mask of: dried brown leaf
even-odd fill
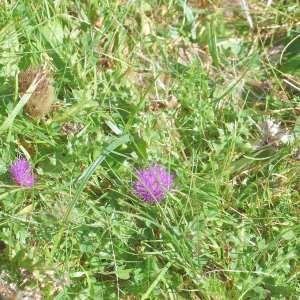
[[[78,133],[83,130],[84,126],[83,124],[74,122],[68,122],[63,124],[60,131],[62,135],[66,136],[73,135],[77,134]]]
[[[106,69],[112,69],[114,65],[113,59],[112,61],[110,58],[106,57],[102,57],[99,61],[99,63],[101,67],[101,68]]]
[[[153,29],[153,24],[152,24],[150,19],[144,14],[141,14],[141,31],[144,36],[150,35],[152,33]]]
[[[150,111],[157,111],[167,109],[173,109],[178,107],[178,103],[177,98],[173,95],[172,95],[170,100],[166,101],[152,101],[152,102],[149,107]]]
[[[28,287],[23,290],[18,292],[17,297],[17,299],[28,300],[40,300],[42,299],[42,295],[40,289],[36,288],[28,288]]]
[[[104,20],[102,17],[99,17],[95,22],[94,24],[96,28],[100,29],[101,28],[102,28]]]
[[[39,68],[30,68],[25,71],[21,72],[19,76],[19,86],[20,96],[24,95],[31,84],[35,78],[39,82],[36,89],[31,96],[29,100],[25,106],[25,110],[28,115],[34,119],[40,119],[50,112],[51,106],[54,100],[55,96],[54,88],[52,84],[51,79],[50,73],[46,70]]]
[[[194,7],[192,8],[197,8],[204,9],[211,6],[212,2],[213,1],[205,0],[189,0],[188,2],[189,6]]]
[[[16,291],[11,288],[10,287],[10,286],[3,283],[0,283],[0,299],[2,299],[2,297],[6,297],[3,299],[15,299],[16,293]]]
[[[69,123],[64,123],[61,128],[61,134],[65,136],[67,136],[74,135],[78,133],[84,129],[84,125],[80,123],[72,122],[67,122]]]
[[[19,142],[21,146],[22,145],[25,148],[28,153],[32,156],[36,153],[36,148],[35,150],[34,143],[31,141],[26,140],[23,138],[21,138]]]
[[[4,298],[5,299],[15,299],[17,291],[17,289],[16,284],[10,282],[9,274],[4,271],[1,271],[0,274],[0,299]]]
[[[255,91],[263,93],[271,92],[270,91],[272,88],[272,84],[271,82],[267,80],[263,81],[255,80],[249,80],[248,83],[254,90]]]
[[[180,39],[178,39],[173,45],[169,45],[176,49],[178,49],[178,63],[185,65],[188,65],[193,62],[194,59],[199,59],[199,57],[204,64],[206,69],[210,69],[211,63],[211,59],[209,55],[196,43],[191,43],[191,42]]]

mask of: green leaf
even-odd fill
[[[217,40],[215,26],[213,21],[212,20],[209,24],[208,22],[208,43],[209,51],[211,55],[213,63],[215,66],[219,66],[220,64],[220,60],[219,53],[217,45]]]
[[[40,29],[41,34],[42,34],[47,41],[47,42],[53,46],[59,46],[63,43],[64,35],[64,30],[60,23],[56,20],[51,20],[53,21],[50,21]]]
[[[34,208],[32,204],[31,204],[27,206],[17,213],[17,216],[25,215],[29,215],[28,214],[32,213],[32,212]]]
[[[284,240],[292,240],[296,238],[295,233],[291,230],[289,230],[283,234],[282,237]]]
[[[190,24],[194,22],[195,21],[195,17],[192,10],[190,6],[188,6],[187,2],[182,0],[179,0],[178,2],[181,7],[182,7],[184,15],[187,20],[188,23]]]
[[[2,68],[1,73],[3,73],[3,77],[14,76],[16,73],[18,69],[18,64],[19,58],[20,56],[18,54],[19,50],[19,46],[18,35],[16,31],[15,27],[12,23],[8,23],[7,25],[3,27],[0,31],[0,65],[2,65]]]
[[[122,134],[122,130],[119,127],[109,120],[106,120],[105,123],[111,130],[113,133],[117,135],[121,135]]]
[[[5,163],[1,158],[0,160],[0,175],[2,175],[6,173],[7,172],[7,168]]]
[[[118,269],[118,271],[116,273],[117,277],[124,280],[128,280],[130,278],[130,274],[132,271],[132,269]]]

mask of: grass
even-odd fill
[[[34,1],[2,1],[0,9],[0,153],[0,294],[18,294],[21,299],[27,293],[36,299],[94,299],[298,299],[300,292],[300,227],[299,223],[300,199],[299,133],[300,71],[300,19],[299,0],[275,1],[267,8],[266,1],[249,1],[249,12],[241,11],[238,1],[137,0],[133,1],[56,1],[38,0]],[[52,72],[57,99],[48,118],[37,123],[21,111],[28,99],[26,95],[19,99],[18,76],[20,71],[42,64]],[[159,162],[176,176],[174,189],[160,205],[149,205],[138,199],[132,192],[135,170]],[[20,154],[29,158],[39,181],[33,189],[25,189],[14,185],[9,176],[9,165]],[[263,129],[268,119],[280,125],[280,131],[271,137],[270,130]],[[291,142],[285,143],[281,136],[288,136]],[[255,27],[250,30],[249,15]]]

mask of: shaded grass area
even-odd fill
[[[249,12],[241,10],[239,1],[142,1],[3,1],[0,10],[0,123],[11,121],[12,125],[1,131],[0,194],[0,291],[14,282],[17,291],[37,291],[46,299],[295,299],[299,293],[299,156],[299,76],[300,14],[298,1],[276,1],[269,7],[262,1],[249,1]],[[15,120],[9,120],[18,102],[18,75],[21,70],[42,64],[53,73],[57,101],[47,119],[36,122],[20,111]],[[136,170],[154,163],[163,164],[177,178],[174,190],[160,205],[146,205],[131,192]],[[24,189],[13,185],[9,177],[9,164],[20,154],[27,157],[35,167],[38,183],[33,189]],[[272,137],[272,129],[266,130],[263,124],[272,118],[282,132]],[[246,13],[250,14],[254,29],[250,28]],[[290,137],[286,144],[282,136]]]

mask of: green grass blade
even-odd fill
[[[4,132],[11,127],[16,117],[20,112],[29,100],[32,94],[36,89],[39,83],[39,79],[38,81],[36,77],[24,95],[23,95],[18,103],[12,111],[8,116],[3,123],[0,128],[0,133],[2,133]]]
[[[149,298],[150,295],[153,290],[158,284],[162,279],[172,264],[172,262],[168,262],[164,268],[161,271],[157,277],[152,283],[146,292],[141,298],[141,300],[145,300],[145,299]]]
[[[78,185],[76,189],[74,198],[68,207],[63,219],[61,228],[57,235],[54,238],[54,244],[52,252],[52,257],[58,247],[60,243],[65,230],[67,224],[68,218],[72,209],[78,200],[88,181],[95,171],[96,169],[109,155],[111,153],[120,146],[129,142],[130,140],[129,135],[123,135],[115,140],[105,148],[103,152],[81,175],[76,182]]]

